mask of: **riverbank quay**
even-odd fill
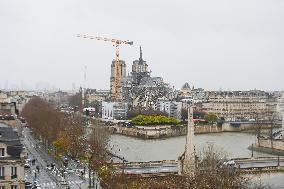
[[[125,127],[117,125],[112,125],[114,126],[109,126],[109,130],[114,134],[118,134],[135,137],[145,139],[156,139],[173,137],[186,135],[187,131],[187,127],[183,125],[179,126],[160,125],[154,126],[141,126]],[[198,134],[217,133],[222,132],[221,128],[215,125],[204,125],[202,126],[196,126],[195,129],[195,133]]]
[[[140,126],[123,124],[126,122],[113,122],[107,121],[109,122],[104,122],[107,126],[112,134],[118,134],[144,139],[157,139],[174,137],[186,135],[187,131],[186,125],[166,125]],[[255,131],[258,127],[264,130],[270,128],[269,123],[257,124],[254,122],[226,122],[221,125],[213,124],[199,125],[195,125],[194,131],[196,135],[197,134],[219,133],[224,132],[242,132]],[[282,125],[275,125],[274,128],[280,128]]]
[[[276,139],[271,139],[273,140],[266,138],[260,138],[258,142],[254,145],[251,145],[247,148],[250,150],[263,153],[270,154],[277,156],[284,156],[284,140]]]

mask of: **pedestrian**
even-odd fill
[[[38,174],[40,169],[39,165],[38,164],[36,167]]]
[[[82,180],[84,178],[84,174],[82,170],[81,172],[81,174]]]

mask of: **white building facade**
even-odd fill
[[[162,111],[167,113],[170,117],[174,117],[178,119],[181,119],[182,106],[182,102],[171,101],[161,100],[162,99],[158,100],[157,105],[153,108],[156,110]]]
[[[127,116],[127,112],[128,108],[127,103],[119,102],[107,102],[103,101],[102,104],[102,118],[105,119],[113,120],[116,119],[121,120],[126,118]]]

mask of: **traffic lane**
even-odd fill
[[[30,152],[30,154],[32,154],[36,160],[37,164],[40,164],[42,168],[42,170],[45,170],[47,174],[50,179],[48,180],[41,181],[43,180],[41,180],[37,183],[41,184],[46,183],[56,183],[57,187],[58,188],[62,188],[60,181],[62,180],[62,177],[57,167],[54,168],[56,169],[49,171],[46,167],[52,163],[50,162],[54,162],[53,158],[50,157],[47,153],[41,146],[39,142],[35,140],[33,136],[32,137],[31,132],[30,130],[26,128],[25,133],[25,141]]]
[[[60,171],[59,170],[58,165],[57,167],[56,165],[54,170],[48,170],[46,169],[47,165],[49,165],[54,161],[52,157],[48,155],[44,148],[40,147],[41,146],[39,142],[31,135],[31,131],[28,129],[25,130],[25,135],[26,143],[34,154],[36,154],[35,157],[39,159],[39,160],[42,164],[48,175],[51,175],[54,183],[55,181],[58,185],[62,179],[62,176]],[[81,183],[81,181],[85,182],[86,178],[85,180],[80,179],[80,174],[77,173],[79,172],[74,171],[74,173],[70,172],[65,175],[66,181],[69,185],[71,189],[76,189],[80,188],[85,189],[83,188],[88,188],[86,184],[85,183]],[[80,165],[77,163],[73,162],[70,167],[73,171],[76,166],[77,169],[80,168],[82,169],[82,165]],[[44,183],[49,183],[45,179]],[[77,184],[80,183],[80,185]],[[86,172],[87,174],[87,169]]]
[[[35,179],[36,181],[37,179],[38,183],[43,183],[55,181],[53,180],[43,165],[44,163],[44,161],[39,154],[35,149],[35,143],[33,143],[33,141],[26,130],[23,132],[24,136],[22,142],[26,148],[28,153],[28,159],[32,160],[36,160],[34,164],[30,162],[30,168],[24,170],[28,181],[32,183]],[[38,171],[35,166],[39,166],[40,167]]]

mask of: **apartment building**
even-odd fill
[[[0,124],[0,189],[24,189],[25,187],[25,183],[24,162],[24,158],[26,154],[21,143],[16,131],[13,130],[13,128],[5,126]]]
[[[208,112],[216,114],[219,118],[223,118],[227,121],[239,121],[256,120],[254,119],[263,120],[268,120],[272,118],[279,119],[279,114],[277,111],[277,101],[275,97],[271,94],[263,91],[254,90],[252,91],[229,91],[207,92],[207,102],[203,102],[203,109]]]

